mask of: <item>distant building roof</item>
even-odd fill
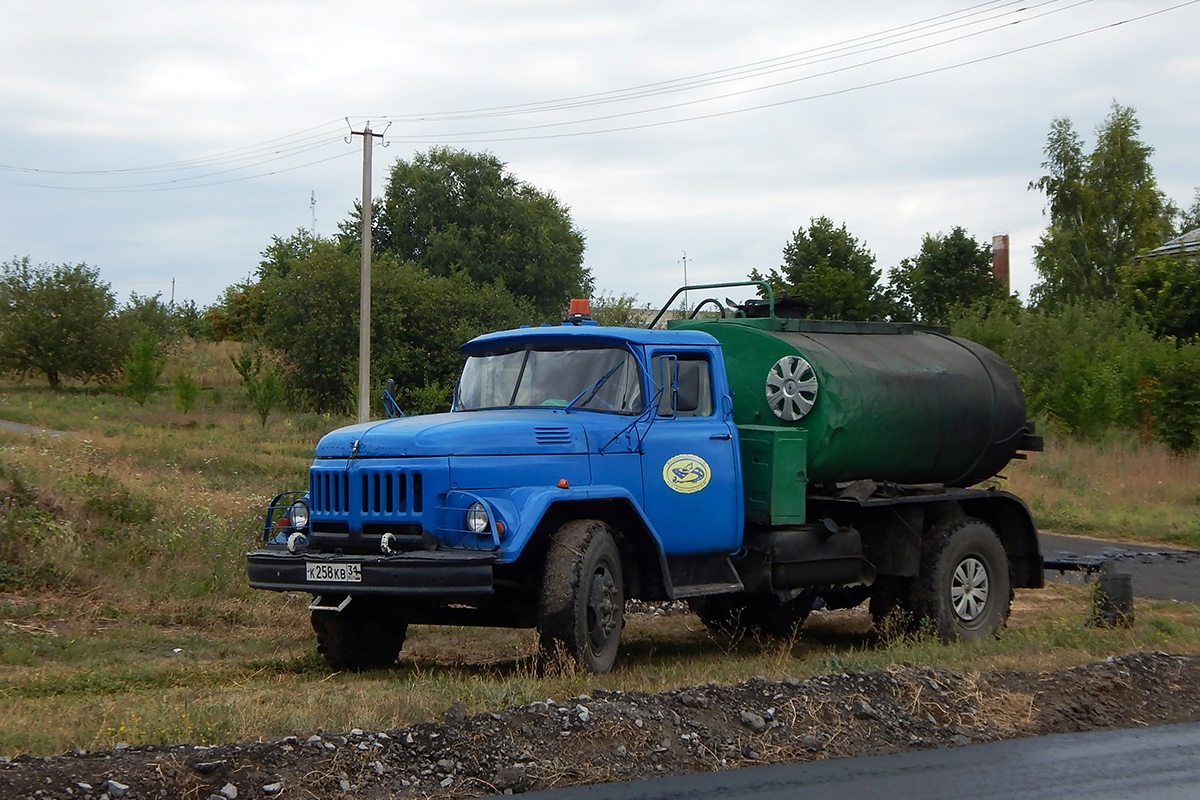
[[[1148,256],[1183,255],[1200,254],[1200,227],[1171,240],[1146,254]]]

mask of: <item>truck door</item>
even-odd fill
[[[742,535],[742,495],[736,433],[723,370],[715,369],[708,352],[656,351],[651,357],[652,381],[663,386],[655,418],[643,440],[642,462],[645,511],[661,538],[668,556],[708,552],[731,552],[740,547]]]

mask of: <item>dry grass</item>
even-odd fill
[[[216,343],[201,341],[188,340],[174,347],[161,380],[169,386],[182,371],[188,373],[199,386],[204,388],[233,389],[239,385],[240,378],[231,360],[241,352],[243,345],[239,343],[230,341]]]
[[[1096,444],[1061,438],[1050,443],[1046,452],[1030,454],[1028,461],[1009,464],[1003,486],[1027,501],[1040,527],[1065,532],[1086,534],[1106,538],[1171,543],[1200,548],[1200,456],[1177,457],[1159,445],[1116,436],[1110,441]]]

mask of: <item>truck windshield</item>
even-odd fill
[[[636,359],[627,351],[615,348],[566,349],[535,349],[523,348],[469,356],[458,387],[457,410],[517,407],[566,407],[621,414],[638,414],[644,409],[640,372]]]

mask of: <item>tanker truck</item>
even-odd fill
[[[1025,398],[1011,369],[992,351],[940,329],[904,323],[813,320],[761,282],[684,287],[692,292],[754,285],[757,297],[740,304],[707,297],[690,317],[644,328],[597,326],[579,301],[563,323],[484,334],[460,346],[466,359],[449,412],[405,418],[385,391],[389,418],[332,430],[317,443],[306,490],[281,493],[267,508],[260,547],[247,555],[248,582],[257,589],[311,594],[311,622],[320,652],[333,670],[382,668],[396,661],[411,623],[536,628],[543,650],[563,652],[588,671],[608,672],[617,658],[627,600],[684,600],[713,632],[792,636],[813,609],[868,605],[873,617],[922,620],[945,641],[996,636],[1005,623],[1014,587],[1041,587],[1044,572],[1035,525],[1022,500],[985,482],[1042,442],[1025,416]]]

